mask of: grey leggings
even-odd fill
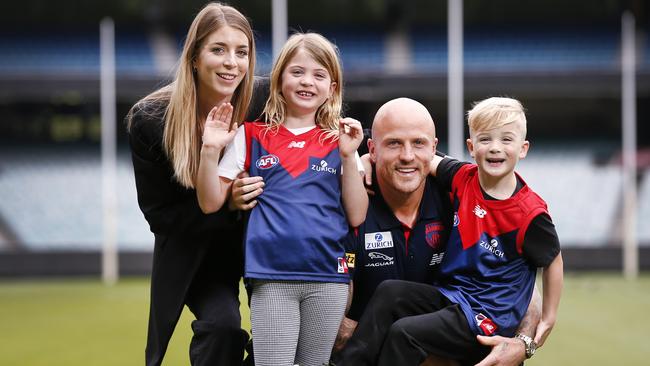
[[[345,310],[348,292],[348,284],[298,281],[276,281],[254,280],[251,302],[251,317],[255,366],[290,366],[296,364],[303,366],[320,366],[328,362],[334,341]]]

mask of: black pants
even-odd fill
[[[466,319],[459,306],[452,303],[433,286],[408,281],[386,280],[379,285],[362,316],[357,328],[341,353],[341,358],[337,365],[372,365],[387,366],[391,365],[418,366],[430,354],[459,361],[463,364],[475,364],[489,354],[490,348],[479,344],[469,326]]]
[[[151,297],[146,352],[146,366],[161,365],[171,337],[185,304],[197,318],[192,323],[193,336],[189,353],[191,364],[196,366],[211,365],[242,365],[243,351],[248,338],[247,333],[241,329],[238,294],[243,262],[241,251],[241,232],[233,231],[224,231],[214,235],[206,235],[197,239],[168,237],[156,235],[151,282]]]

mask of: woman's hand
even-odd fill
[[[212,109],[208,115],[204,127],[202,142],[204,148],[213,148],[220,151],[232,141],[236,133],[237,125],[236,121],[232,121],[233,107],[230,103],[224,103],[219,106]]]

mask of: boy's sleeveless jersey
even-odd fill
[[[522,254],[523,240],[528,226],[534,217],[542,213],[548,214],[546,203],[524,183],[524,187],[513,196],[505,200],[485,200],[479,184],[477,165],[468,164],[461,167],[453,178],[452,187],[454,211],[454,222],[446,254],[441,265],[440,273],[443,278],[440,283],[446,284],[439,290],[452,301],[460,305],[472,329],[476,334],[512,336],[516,330],[528,307],[534,288],[536,269],[527,262]]]
[[[257,122],[246,122],[245,129],[247,150],[245,168],[253,176],[262,176],[265,182],[264,193],[257,198],[258,204],[250,213],[245,240],[245,277],[272,280],[295,280],[348,283],[349,279],[343,241],[349,229],[341,202],[341,187],[340,183],[341,165],[337,141],[325,138],[325,132],[318,127],[296,136],[281,125],[277,131],[267,130],[264,124]]]

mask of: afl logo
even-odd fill
[[[261,156],[256,162],[256,167],[260,169],[268,169],[278,164],[280,159],[276,156],[272,154],[268,154],[268,155]]]

